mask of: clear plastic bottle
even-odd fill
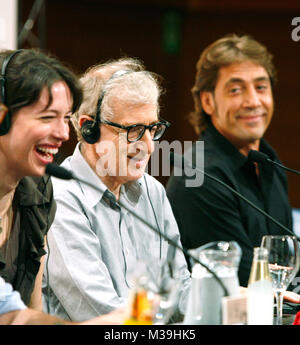
[[[272,325],[273,323],[274,293],[273,295],[272,283],[269,270],[268,263],[268,250],[265,248],[258,247],[254,249],[254,254],[248,286],[248,292],[247,313],[248,325]]]

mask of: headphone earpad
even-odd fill
[[[11,124],[11,119],[10,114],[6,105],[2,104],[0,104],[0,136],[7,134],[10,128]]]
[[[7,93],[6,88],[7,77],[6,76],[6,71],[8,66],[15,55],[20,53],[25,50],[23,49],[18,49],[20,50],[16,50],[5,57],[1,67],[0,86],[0,97],[1,101],[0,106],[0,136],[4,135],[8,133],[11,126],[11,115],[12,115],[10,111],[8,111],[8,107],[4,104],[7,102],[6,93]]]
[[[92,144],[96,143],[100,138],[100,129],[98,123],[93,121],[88,120],[84,122],[81,128],[81,134],[83,138],[87,143]]]

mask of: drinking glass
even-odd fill
[[[137,264],[132,276],[134,295],[137,296],[143,296],[144,300],[141,304],[142,308],[146,307],[149,309],[143,311],[140,306],[139,308],[142,313],[148,313],[152,324],[167,324],[172,321],[172,318],[176,313],[179,301],[180,290],[182,283],[178,272],[174,268],[172,263],[166,260],[159,261],[159,260],[154,261],[150,258],[149,262],[141,261]],[[137,308],[138,303],[134,302],[135,308]]]
[[[152,281],[153,290],[157,297],[158,297],[153,320],[154,324],[158,325],[162,324],[162,325],[170,323],[176,313],[179,303],[180,292],[182,284],[179,273],[171,267],[172,263],[166,262],[159,265],[159,271],[157,276]]]
[[[268,249],[268,262],[271,279],[276,301],[276,324],[282,324],[282,317],[283,295],[285,291],[299,270],[300,260],[300,255],[298,243],[296,237],[292,236],[277,236],[267,235],[262,237],[261,247]]]

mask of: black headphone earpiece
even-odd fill
[[[82,124],[81,130],[81,134],[83,138],[87,143],[92,144],[96,143],[100,138],[100,127],[98,121],[94,121],[88,120]]]
[[[94,144],[98,141],[99,141],[101,133],[100,134],[101,113],[101,105],[103,97],[105,92],[103,91],[97,103],[95,121],[89,120],[86,121],[82,124],[81,129],[81,133],[82,137],[86,142],[90,144]]]
[[[0,81],[0,92],[1,96],[0,105],[0,136],[7,134],[11,126],[11,113],[8,108],[6,104],[7,99],[6,98],[6,73],[7,67],[14,56],[19,53],[23,51],[23,49],[20,49],[15,51],[7,56],[4,60],[2,64],[1,70]]]

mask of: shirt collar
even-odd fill
[[[204,140],[210,142],[208,141],[215,142],[217,146],[217,147],[221,148],[223,159],[227,162],[231,162],[232,166],[237,168],[238,169],[245,165],[247,163],[248,159],[247,157],[240,153],[236,147],[229,141],[214,127],[212,123],[209,123],[205,131],[202,136]]]
[[[260,146],[259,150],[264,153],[268,155],[272,160],[278,160],[277,154],[276,153],[274,149],[263,139],[262,138],[260,142]]]
[[[137,179],[139,180],[129,182],[121,186],[120,195],[120,200],[122,201],[123,198],[130,204],[134,206],[138,203],[139,199],[140,198],[142,194],[141,179]]]
[[[75,172],[75,176],[90,183],[95,186],[95,188],[84,183],[79,181],[80,186],[82,190],[85,195],[87,200],[91,207],[93,207],[103,199],[103,200],[113,208],[114,208],[113,204],[116,200],[113,194],[101,180],[98,176],[89,165],[85,159],[80,151],[80,143],[78,143],[70,160],[71,169]],[[120,200],[124,200],[130,204],[136,205],[142,193],[141,182],[138,180],[129,182],[121,186],[120,195]]]
[[[223,157],[226,162],[231,162],[232,166],[239,170],[243,166],[254,163],[249,162],[248,158],[239,152],[235,146],[229,141],[214,127],[212,123],[209,123],[204,133],[203,131],[202,138],[206,141],[211,141],[216,143],[219,148],[221,148],[222,153]],[[259,150],[264,153],[268,155],[272,160],[278,160],[276,153],[268,143],[262,138],[260,141],[260,145]]]
[[[90,183],[92,185],[88,185],[80,181],[78,181],[79,184],[83,193],[86,197],[86,201],[93,207],[102,199],[103,195],[107,189],[105,185],[89,165],[85,159],[82,155],[80,151],[80,143],[78,143],[75,148],[73,155],[70,158],[70,163],[71,169],[75,176],[82,180]]]

